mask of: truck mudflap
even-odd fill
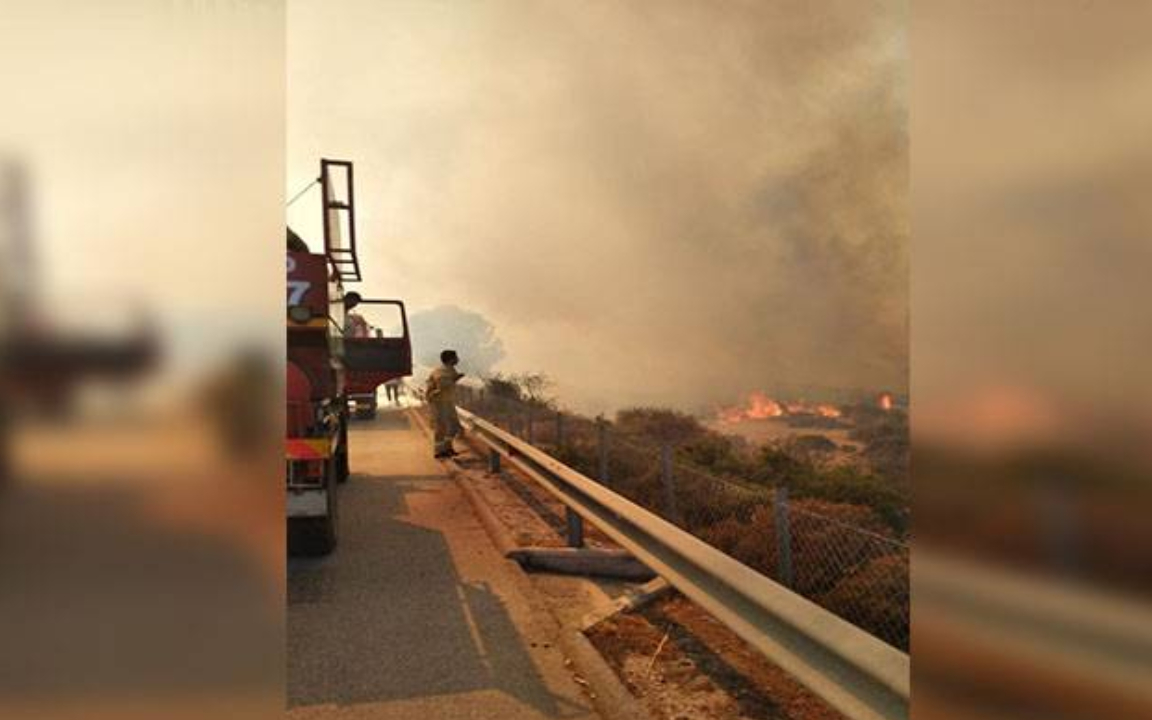
[[[287,518],[319,518],[327,516],[329,511],[328,490],[324,488],[314,489],[292,489],[287,492]]]

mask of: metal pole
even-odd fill
[[[577,513],[570,508],[566,508],[567,540],[569,547],[578,548],[584,547],[584,529],[583,518]]]
[[[608,439],[607,424],[603,417],[597,417],[598,443],[598,479],[601,485],[607,486],[610,484],[608,458]]]
[[[665,499],[664,500],[666,518],[671,521],[678,522],[679,518],[675,490],[675,483],[672,471],[672,448],[668,442],[663,442],[661,446],[660,460],[661,464],[661,476]]]
[[[794,579],[792,563],[791,538],[788,508],[788,491],[786,487],[777,486],[774,495],[774,523],[776,532],[777,550],[778,580],[785,586],[790,588],[794,586]]]

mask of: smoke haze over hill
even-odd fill
[[[455,305],[481,314],[493,324],[506,349],[505,370],[541,370],[557,380],[559,396],[583,409],[600,410],[641,402],[695,407],[782,382],[904,390],[907,382],[908,264],[905,6],[901,3],[840,2],[624,3],[348,3],[334,14],[318,4],[292,3],[289,20],[289,183],[295,190],[309,180],[321,155],[355,160],[366,294],[401,296],[416,308]],[[316,209],[301,201],[288,218],[305,233]]]

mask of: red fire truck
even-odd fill
[[[348,430],[348,396],[350,389],[374,396],[377,384],[411,374],[411,349],[404,303],[397,300],[370,300],[345,292],[345,286],[363,281],[356,244],[352,162],[322,159],[319,179],[323,224],[323,252],[312,252],[294,232],[288,230],[287,275],[287,436],[286,440],[288,548],[294,554],[328,554],[337,542],[337,488],[349,475]],[[349,314],[367,309],[386,309],[396,313],[397,320],[382,327],[360,326],[364,331],[351,338]],[[360,303],[345,311],[354,296]]]

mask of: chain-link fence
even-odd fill
[[[625,435],[607,421],[557,411],[544,404],[497,396],[471,389],[462,389],[461,404],[505,430],[535,445],[573,468],[675,524],[736,559],[899,648],[907,650],[909,638],[909,550],[907,544],[894,537],[865,507],[805,498],[789,498],[786,489],[747,484],[719,476],[677,457],[676,448],[669,444],[655,445],[649,440]]]

